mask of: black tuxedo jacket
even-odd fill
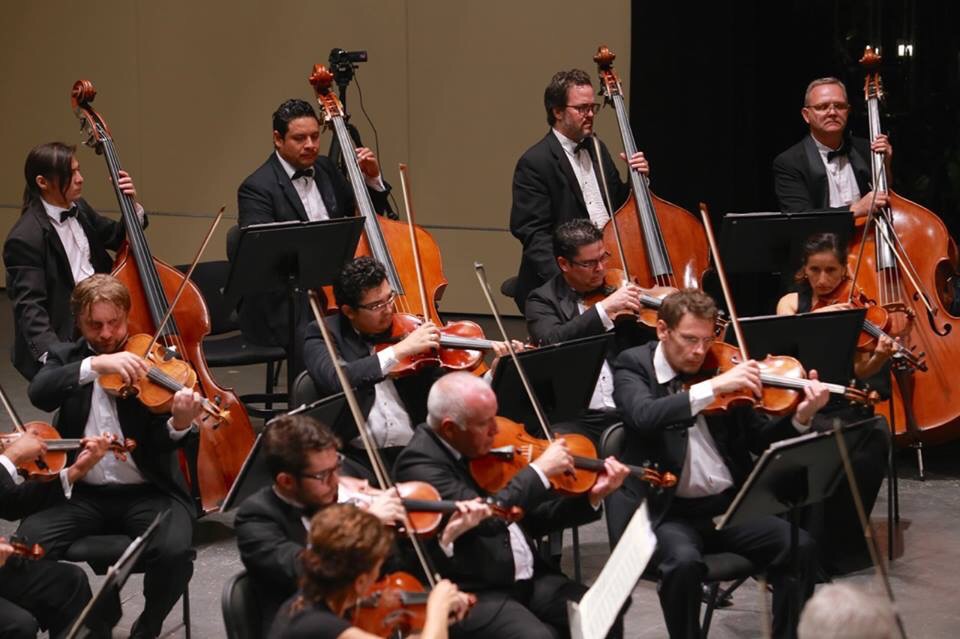
[[[327,324],[344,364],[344,369],[347,377],[356,390],[357,398],[364,415],[368,416],[373,404],[376,384],[384,380],[386,376],[382,373],[379,359],[376,354],[370,354],[370,344],[359,336],[346,317],[339,312],[326,318]],[[314,382],[319,395],[323,397],[341,392],[342,388],[319,328],[314,320],[307,327],[303,353],[305,366]],[[443,369],[432,368],[414,375],[398,378],[393,381],[413,425],[426,419],[426,399],[433,382],[443,374]],[[351,420],[348,431],[336,433],[346,443],[360,435]]]
[[[626,445],[622,460],[629,464],[641,464],[647,460],[659,463],[660,470],[672,472],[680,479],[687,450],[689,429],[696,421],[690,410],[689,391],[670,394],[666,384],[657,383],[653,359],[658,340],[625,351],[616,359],[614,374],[615,386],[614,399],[621,412],[626,429]],[[706,416],[708,427],[737,487],[743,484],[753,465],[750,453],[761,454],[771,442],[799,435],[789,416],[773,420],[749,408],[742,408],[721,416]],[[675,494],[675,487],[649,493],[648,500],[652,520],[657,524],[667,511]],[[638,495],[646,490],[629,477],[632,492]]]
[[[528,332],[535,344],[544,345],[559,343],[590,336],[601,335],[607,332],[595,307],[591,307],[581,314],[578,307],[579,299],[577,294],[566,282],[561,272],[545,283],[532,291],[527,298],[525,309]],[[612,338],[608,340],[607,360],[611,365],[617,354],[626,348],[645,342],[653,336],[650,331],[646,331],[637,323],[618,323],[611,332]]]
[[[140,471],[148,481],[185,506],[188,513],[196,514],[196,506],[191,498],[176,455],[177,450],[198,437],[194,431],[176,441],[170,438],[167,425],[170,414],[157,415],[150,412],[134,397],[126,399],[116,398],[117,415],[123,435],[137,441],[137,447],[130,453]],[[59,343],[51,346],[47,361],[31,382],[27,390],[32,403],[42,410],[50,412],[59,410],[55,425],[63,438],[82,438],[91,407],[93,386],[97,381],[84,385],[79,385],[79,376],[82,359],[93,354],[84,339],[71,343]]]
[[[820,155],[812,136],[806,135],[802,140],[777,156],[773,163],[774,186],[780,209],[785,212],[792,212],[829,209],[829,192],[826,171]],[[854,170],[861,197],[871,190],[870,150],[868,141],[860,138],[851,138],[852,147],[849,154],[849,160]]]
[[[510,232],[523,243],[523,248],[515,298],[521,310],[529,292],[559,272],[553,253],[552,234],[556,227],[569,220],[589,217],[580,187],[569,161],[559,141],[551,129],[542,139],[523,154],[516,165],[513,181],[513,201],[510,219]],[[605,145],[601,141],[601,156],[614,211],[620,208],[629,195],[629,184],[620,181],[618,170]],[[595,170],[599,182],[599,174],[594,157]]]
[[[306,531],[301,518],[301,511],[278,497],[271,485],[261,489],[244,500],[237,512],[234,527],[241,559],[252,580],[262,613],[263,631],[267,630],[282,603],[295,592],[300,574],[300,554],[306,544]]]
[[[40,201],[35,199],[23,212],[12,228],[4,244],[3,257],[7,274],[7,292],[13,304],[14,322],[16,328],[11,358],[14,365],[27,379],[31,379],[41,367],[39,359],[55,342],[72,341],[76,336],[74,319],[69,308],[69,299],[75,284],[69,262],[60,239]],[[106,250],[116,250],[125,238],[125,231],[121,222],[101,216],[83,199],[79,199],[77,219],[89,240],[91,263],[97,273],[108,273],[112,270],[113,260]]]
[[[264,163],[242,182],[238,190],[238,224],[241,228],[252,225],[288,221],[308,221],[307,215],[299,196],[276,155],[273,151]],[[239,321],[244,334],[258,342],[274,345],[286,345],[289,340],[287,298],[286,293],[249,295],[239,307]],[[337,218],[354,215],[356,204],[351,186],[331,160],[325,156],[319,156],[314,165],[314,179],[330,218]],[[374,207],[379,214],[388,209],[389,185],[384,182],[386,190],[381,192],[368,188]],[[305,303],[300,310],[302,318],[310,317]],[[234,247],[228,247],[228,255],[232,258]]]
[[[62,486],[59,478],[49,481],[39,481],[33,480],[16,484],[6,470],[0,467],[0,518],[10,521],[15,521],[64,500]]]
[[[434,540],[431,550],[441,574],[455,581],[465,592],[510,588],[514,582],[514,563],[506,524],[492,517],[455,540],[453,558],[446,558]],[[485,494],[471,477],[465,460],[456,458],[430,427],[421,424],[410,442],[399,455],[393,473],[397,481],[419,480],[431,483],[445,500],[468,500]],[[507,505],[523,507],[525,514],[520,526],[528,536],[539,536],[551,531],[582,524],[599,519],[601,513],[591,507],[586,496],[571,498],[557,497],[546,488],[534,470],[527,466],[511,482],[493,497]],[[534,552],[536,574],[544,570],[557,570]]]

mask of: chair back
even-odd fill
[[[230,268],[229,262],[225,260],[214,261],[198,263],[194,271],[191,279],[201,292],[209,312],[211,324],[211,336],[224,334],[240,329],[235,309],[226,303],[223,294]],[[183,272],[189,271],[189,265],[178,265],[177,268]]]
[[[620,458],[623,452],[625,445],[625,428],[621,421],[610,426],[602,433],[598,453],[599,459],[605,459],[610,456]]]
[[[298,374],[290,390],[289,399],[289,406],[295,408],[301,405],[311,403],[321,399],[320,395],[308,371],[305,370]]]
[[[259,601],[255,595],[252,583],[245,569],[229,578],[223,587],[221,599],[222,614],[228,639],[260,639],[262,634],[262,621]]]

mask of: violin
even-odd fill
[[[893,338],[888,332],[894,328],[891,316],[886,309],[867,298],[866,294],[856,286],[852,279],[845,278],[837,288],[828,296],[819,298],[811,307],[812,312],[837,304],[847,304],[854,308],[866,308],[866,313],[862,330],[858,337],[857,351],[872,353],[876,348],[881,337],[888,337],[893,344],[894,356],[907,365],[926,372],[927,366],[924,360],[925,353],[915,353],[914,349],[908,348]]]
[[[429,593],[413,575],[402,571],[389,574],[373,584],[357,602],[354,607],[351,622],[354,626],[372,634],[382,637],[403,636],[423,629],[426,619],[426,606]]]
[[[658,286],[650,288],[645,288],[641,286],[638,298],[641,308],[640,313],[636,315],[621,314],[611,319],[617,322],[627,320],[636,321],[650,328],[655,329],[659,310],[665,297],[678,290],[668,286]],[[607,268],[604,275],[604,284],[595,291],[584,296],[582,300],[584,307],[590,308],[602,301],[621,287],[632,281],[624,270],[617,268]]]
[[[5,543],[13,548],[12,555],[24,558],[30,560],[41,560],[45,555],[45,551],[40,544],[30,544],[17,537],[11,537],[11,540],[4,542],[0,537],[0,543]]]
[[[180,465],[193,495],[205,513],[217,510],[238,476],[254,443],[255,435],[245,406],[231,389],[219,386],[207,366],[203,350],[203,339],[211,332],[210,315],[201,292],[191,280],[177,269],[153,256],[138,217],[133,199],[118,189],[120,158],[105,119],[91,106],[97,92],[92,82],[80,79],[72,86],[71,103],[75,115],[81,120],[84,142],[105,158],[117,198],[126,235],[126,242],[117,253],[112,274],[126,286],[130,293],[132,305],[127,320],[131,334],[156,333],[167,352],[190,363],[197,375],[198,391],[225,413],[229,413],[228,428],[218,428],[220,420],[200,430],[199,451],[195,459],[189,459],[180,451]],[[177,289],[183,298],[181,303],[172,305],[167,302]]]
[[[551,442],[531,436],[521,424],[500,416],[496,416],[497,430],[491,450],[485,455],[470,460],[469,468],[472,476],[479,486],[489,493],[496,493],[502,489],[520,472],[546,450]],[[558,475],[550,478],[551,487],[559,493],[567,495],[580,495],[591,489],[604,469],[603,460],[598,459],[596,450],[591,440],[585,436],[575,433],[555,435],[567,442],[576,469],[574,473]],[[673,487],[677,481],[676,476],[669,472],[658,472],[654,466],[628,466],[632,476],[659,488]]]
[[[125,350],[141,357],[147,362],[149,369],[145,376],[126,385],[119,374],[105,374],[99,376],[98,383],[110,394],[124,399],[134,396],[153,413],[160,414],[169,412],[174,394],[185,388],[193,389],[197,382],[197,375],[193,368],[185,361],[174,357],[150,335],[138,334],[129,337],[125,343]],[[229,422],[232,415],[204,397],[202,407],[205,413],[220,422]]]
[[[86,439],[63,439],[52,425],[40,421],[22,422],[2,387],[0,385],[0,399],[14,426],[14,432],[0,434],[0,452],[28,433],[45,442],[46,452],[38,458],[19,463],[18,472],[29,479],[49,480],[55,478],[66,465],[68,451],[80,449],[86,444]],[[130,437],[122,441],[118,440],[111,442],[110,448],[118,457],[131,452],[136,448],[136,442]]]
[[[483,332],[480,326],[471,321],[463,320],[437,327],[440,332],[440,348],[412,355],[400,361],[390,373],[390,377],[400,377],[415,374],[426,368],[439,367],[452,371],[472,371],[482,362],[483,352],[494,349],[494,342],[483,337]],[[417,316],[405,313],[394,313],[393,320],[389,336],[374,346],[377,353],[401,341],[424,323],[423,319]]]

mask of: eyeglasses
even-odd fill
[[[805,108],[809,108],[818,113],[826,113],[832,108],[839,112],[847,112],[850,108],[850,104],[843,102],[830,102],[814,105],[805,105]]]
[[[678,333],[676,333],[681,341],[688,347],[693,348],[699,344],[706,348],[710,348],[716,340],[714,336],[702,338],[698,338],[691,335],[685,335]]]
[[[567,108],[571,108],[577,111],[581,116],[585,116],[589,113],[597,113],[601,106],[601,103],[586,103],[588,104],[572,105],[566,105]]]
[[[334,467],[311,474],[307,473],[301,473],[299,477],[313,479],[322,482],[328,482],[335,473],[339,472],[343,465],[345,458],[343,454],[337,453],[336,463]]]
[[[594,270],[607,262],[611,256],[610,252],[605,252],[600,258],[591,260],[582,261],[578,261],[571,259],[568,261],[572,264],[585,269]]]
[[[396,291],[392,291],[386,299],[368,304],[363,304],[357,305],[357,308],[375,312],[382,310],[392,305],[396,299],[397,295]]]

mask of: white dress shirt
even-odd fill
[[[607,410],[616,408],[613,398],[613,374],[609,363],[604,359],[599,376],[590,400],[588,408],[598,410]],[[614,329],[614,323],[607,314],[601,301],[594,306],[606,331]],[[578,310],[581,315],[587,310],[583,303],[578,301]]]
[[[577,143],[561,133],[556,129],[552,130],[561,145],[570,163],[578,182],[590,220],[598,228],[602,229],[610,219],[610,215],[604,202],[601,190],[590,154],[585,149],[575,152]]]
[[[317,186],[316,180],[312,177],[305,175],[293,180],[292,177],[297,170],[275,151],[277,158],[293,185],[299,196],[309,221],[329,220],[330,216]],[[375,178],[371,178],[364,173],[366,184],[377,191],[385,191],[385,186],[382,179],[382,174]]]
[[[830,148],[813,138],[825,168],[827,177],[829,198],[829,206],[833,208],[846,207],[860,199],[860,191],[853,168],[848,155],[838,155],[827,161],[828,152],[837,150]]]
[[[374,386],[374,401],[367,418],[367,424],[378,448],[405,446],[413,436],[413,425],[392,379],[387,377]],[[379,360],[382,374],[388,375],[399,363],[392,346],[376,353]],[[350,442],[354,446],[363,449],[362,440],[358,437]],[[373,345],[370,352],[374,351]]]

